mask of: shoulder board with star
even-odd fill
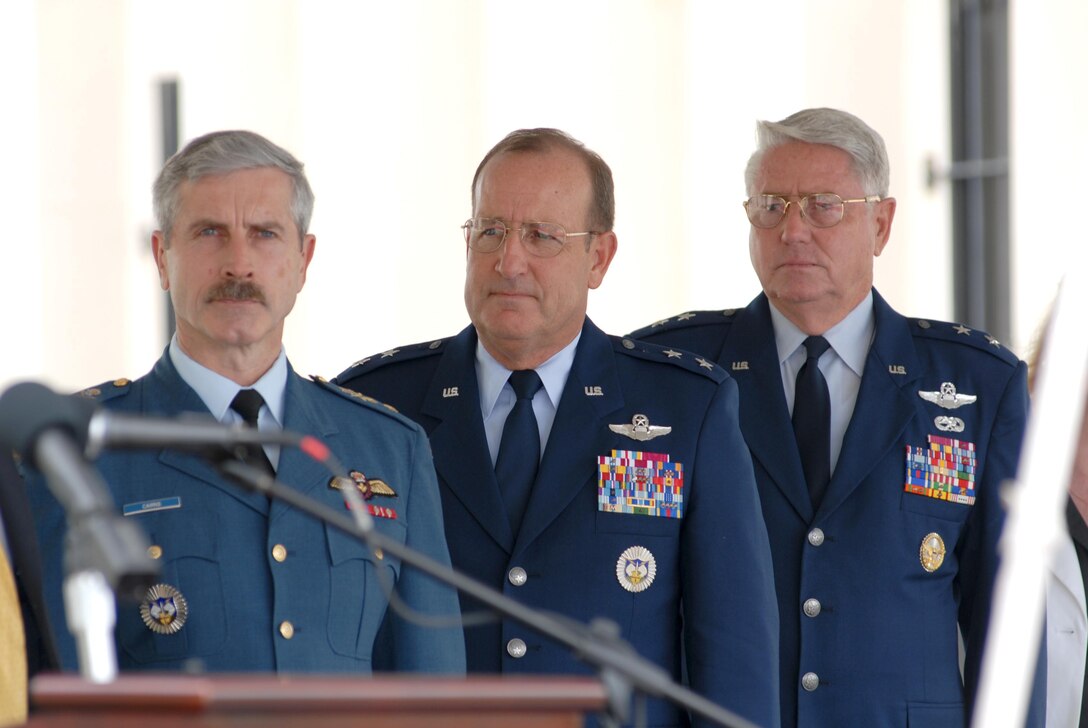
[[[668,318],[662,319],[632,332],[629,336],[636,339],[654,335],[661,332],[676,330],[700,326],[715,325],[731,322],[738,309],[715,310],[689,311]]]
[[[692,353],[635,339],[629,336],[625,337],[610,336],[615,351],[641,359],[654,362],[671,364],[694,373],[700,374],[717,382],[721,382],[728,378],[727,372],[713,361]]]
[[[355,362],[333,379],[333,383],[347,381],[355,377],[375,370],[387,365],[421,358],[442,353],[444,346],[449,339],[443,338],[394,348],[365,357]]]
[[[912,318],[907,320],[912,333],[916,337],[945,341],[985,351],[1007,363],[1014,366],[1018,364],[1020,360],[1015,354],[1004,346],[995,338],[984,331],[973,329],[962,324]]]
[[[411,420],[400,414],[398,410],[393,406],[361,393],[340,386],[318,375],[311,375],[310,379],[325,390],[353,403],[392,417],[400,422],[412,424]]]
[[[114,380],[108,381],[76,392],[77,395],[86,398],[91,399],[97,402],[105,402],[128,394],[131,389],[132,381],[126,378],[119,378]]]

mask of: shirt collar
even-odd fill
[[[863,375],[865,361],[875,333],[875,318],[873,310],[872,291],[842,320],[823,334],[836,354],[859,378]],[[772,304],[770,310],[780,365],[784,364],[802,345],[807,336]]]
[[[233,421],[229,406],[241,387],[235,382],[211,370],[194,360],[181,349],[175,332],[168,349],[171,360],[181,377],[198,395],[215,418],[220,422]],[[268,371],[249,388],[256,389],[262,396],[277,425],[282,427],[287,371],[286,352],[282,346],[278,356]]]
[[[485,420],[490,416],[509,377],[511,371],[499,363],[478,340],[475,360],[482,415]],[[542,364],[535,368],[553,408],[557,408],[570,372],[581,333],[580,331],[570,343]]]

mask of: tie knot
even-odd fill
[[[807,359],[819,359],[822,355],[830,346],[829,342],[822,336],[810,336],[805,339],[804,344],[807,354]]]
[[[516,395],[517,399],[532,399],[542,386],[542,382],[535,370],[519,370],[511,372],[509,381]]]
[[[253,389],[242,389],[237,394],[231,403],[230,408],[239,414],[247,424],[256,427],[259,411],[264,402],[263,398],[257,390]]]

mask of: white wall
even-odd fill
[[[306,162],[318,199],[313,228],[319,242],[310,278],[286,330],[287,351],[300,372],[330,375],[372,351],[452,333],[468,322],[462,305],[463,244],[458,227],[469,214],[469,182],[480,156],[505,133],[519,126],[559,125],[598,150],[613,167],[617,183],[619,254],[603,287],[591,296],[590,313],[604,328],[619,333],[684,309],[744,305],[759,289],[748,260],[742,172],[758,118],[778,119],[803,106],[839,105],[869,121],[888,141],[899,208],[891,245],[877,264],[877,286],[902,311],[942,319],[950,316],[948,190],[925,191],[922,172],[928,155],[947,162],[947,11],[942,0],[785,0],[775,5],[707,0],[404,1],[192,0],[183,4],[144,0],[11,0],[0,5],[0,33],[23,43],[3,46],[3,90],[22,103],[0,113],[20,174],[1,183],[19,233],[8,237],[0,297],[6,334],[0,386],[28,376],[68,389],[145,372],[164,345],[163,303],[148,250],[151,183],[159,167],[157,81],[180,77],[183,140],[218,128],[249,127],[282,144]]]
[[[1082,35],[1088,24],[1088,5],[1081,0],[1036,0],[1010,4],[1010,29],[1012,52],[1010,56],[1012,204],[1013,272],[1011,299],[1015,340],[1026,350],[1045,320],[1063,274],[1072,267],[1083,269],[1088,263],[1088,237],[1084,233],[1082,198],[1088,161],[1088,85],[1082,75],[1088,66],[1088,49]]]

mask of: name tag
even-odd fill
[[[133,503],[125,504],[122,508],[123,516],[131,516],[160,511],[164,510],[177,509],[181,507],[181,498],[176,496],[172,497]]]

